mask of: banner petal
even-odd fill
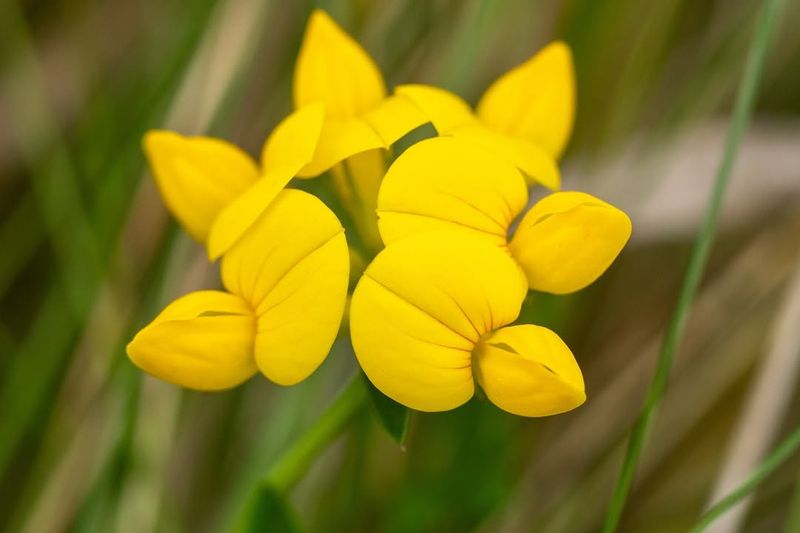
[[[390,167],[381,186],[378,198],[379,229],[386,245],[413,234],[446,229],[465,231],[479,235],[498,245],[506,244],[508,229],[515,218],[525,207],[528,197],[524,178],[511,164],[468,142],[452,137],[438,137],[417,143],[404,152]]]
[[[356,117],[368,111],[378,105],[386,95],[386,89],[381,73],[372,59],[358,42],[350,36],[324,11],[317,9],[312,13],[308,23],[295,68],[293,88],[295,108],[299,108],[310,103],[317,102],[324,104],[327,116],[340,119]]]
[[[554,160],[561,156],[572,131],[575,111],[575,83],[572,56],[569,48],[564,42],[552,42],[527,61],[506,73],[491,85],[478,104],[477,112],[482,122],[498,132],[526,139],[533,143],[542,146]]]

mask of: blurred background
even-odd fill
[[[17,532],[226,531],[253,485],[284,448],[316,419],[356,367],[345,338],[311,379],[287,390],[257,378],[230,392],[209,394],[186,391],[143,375],[124,357],[124,344],[173,296],[219,283],[201,251],[170,220],[147,172],[139,141],[149,127],[220,136],[257,153],[268,132],[291,108],[291,74],[309,10],[322,6],[373,55],[391,85],[406,82],[436,83],[475,102],[490,82],[553,39],[565,39],[574,51],[578,85],[577,127],[562,165],[565,189],[583,189],[624,208],[634,220],[634,237],[614,266],[595,285],[571,297],[530,294],[521,319],[552,327],[567,341],[584,371],[589,401],[570,414],[544,419],[515,418],[478,399],[450,413],[414,415],[404,449],[388,438],[368,408],[318,461],[290,497],[299,521],[310,531],[506,531],[581,532],[598,531],[619,470],[629,428],[638,413],[719,161],[727,122],[760,2],[753,0],[565,1],[348,0],[281,2],[274,0],[3,0],[0,4],[0,529]],[[685,532],[707,505],[736,485],[778,441],[800,423],[800,36],[800,3],[789,2],[770,53],[754,119],[737,161],[715,247],[622,523],[620,531]],[[800,510],[800,457],[795,457],[763,484],[746,506],[726,517],[723,531],[780,532]]]

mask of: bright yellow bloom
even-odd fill
[[[560,295],[578,290],[594,282],[610,265],[625,245],[631,234],[631,222],[625,213],[607,203],[588,194],[577,192],[557,192],[543,198],[527,212],[509,242],[511,224],[524,210],[528,201],[528,192],[524,178],[514,165],[458,137],[438,137],[420,142],[406,150],[392,165],[385,176],[378,198],[379,231],[386,246],[412,235],[447,229],[475,235],[507,251],[526,274],[530,288]]]
[[[290,189],[279,192],[263,213],[223,257],[221,265],[222,281],[228,292],[214,291],[193,292],[175,301],[136,335],[127,348],[128,355],[135,364],[150,374],[178,385],[201,390],[217,390],[237,386],[258,371],[277,384],[290,385],[305,379],[323,362],[336,336],[344,310],[349,274],[349,256],[343,229],[335,215],[317,198],[304,192]]]
[[[504,410],[524,416],[545,416],[570,410],[584,402],[585,396],[582,375],[570,351],[555,333],[545,328],[529,325],[505,327],[517,319],[527,291],[527,283],[521,270],[500,247],[471,233],[445,230],[408,237],[385,248],[369,266],[353,294],[350,312],[350,329],[356,356],[367,376],[384,394],[409,407],[424,411],[441,411],[455,408],[472,398],[476,380],[491,401]]]
[[[156,130],[146,133],[144,147],[150,163],[155,181],[168,208],[194,238],[207,245],[209,257],[213,260],[219,257],[237,241],[295,175],[312,159],[322,127],[324,108],[318,103],[303,107],[282,121],[268,138],[262,149],[260,166],[247,154],[235,146],[222,140],[205,137],[185,137],[170,131]]]
[[[404,98],[388,97],[383,77],[374,62],[364,49],[335,23],[328,14],[321,10],[315,10],[310,17],[295,68],[294,79],[294,101],[296,109],[318,101],[325,106],[325,119],[313,160],[300,172],[300,176],[314,177],[356,154],[377,149],[388,149],[396,141],[410,131],[426,122],[426,118],[417,107]]]
[[[560,187],[560,176],[556,162],[561,155],[570,136],[574,120],[575,94],[574,72],[570,50],[564,42],[553,42],[524,63],[509,71],[493,83],[480,100],[475,114],[460,97],[442,89],[421,85],[405,85],[397,87],[395,93],[411,100],[426,114],[440,135],[458,136],[478,144],[513,163],[533,182],[538,182],[555,191]]]

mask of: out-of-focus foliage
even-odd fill
[[[390,83],[437,83],[475,102],[490,82],[553,39],[564,39],[574,50],[578,92],[577,123],[561,169],[565,188],[587,190],[633,213],[634,239],[615,265],[593,286],[572,296],[528,295],[519,322],[546,325],[564,337],[584,371],[588,402],[575,412],[550,419],[523,419],[506,414],[479,397],[451,413],[414,415],[402,448],[384,432],[372,411],[365,409],[339,442],[322,456],[291,497],[298,521],[311,531],[596,531],[621,461],[622,445],[651,373],[660,333],[671,310],[692,237],[710,186],[727,117],[759,2],[665,0],[657,2],[355,0],[288,2],[253,0],[189,0],[9,2],[0,7],[0,526],[10,531],[218,531],[228,527],[254,485],[285,446],[316,418],[356,367],[352,351],[343,337],[321,369],[300,386],[286,390],[257,379],[239,389],[215,395],[187,392],[140,375],[123,355],[124,342],[168,300],[216,280],[200,250],[176,233],[145,171],[140,141],[148,128],[167,127],[187,134],[208,133],[229,139],[256,156],[267,133],[291,110],[291,75],[306,20],[313,7],[322,7],[365,45]],[[774,425],[747,433],[738,430],[771,344],[787,285],[798,265],[800,136],[800,5],[790,2],[770,56],[753,129],[745,140],[714,253],[621,529],[625,531],[681,531],[693,523],[734,458],[728,453],[742,435],[770,446],[800,423],[798,409],[779,411]],[[800,463],[796,457],[762,486],[743,522],[746,531],[777,531],[788,516]],[[347,214],[316,181],[300,185],[313,190],[348,224]],[[795,406],[800,398],[791,380],[769,393]]]

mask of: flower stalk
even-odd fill
[[[334,401],[316,422],[292,444],[289,448],[270,468],[261,483],[270,485],[283,493],[289,490],[299,481],[315,458],[334,440],[338,437],[363,406],[367,397],[365,385],[358,372],[343,391],[338,394]]]
[[[270,468],[262,479],[252,490],[245,506],[236,522],[235,531],[251,531],[257,529],[253,527],[261,515],[259,493],[270,489],[283,496],[295,486],[306,472],[312,463],[344,430],[352,419],[359,413],[367,398],[367,391],[360,373],[356,373],[345,388],[338,394],[333,402],[317,421],[295,440]]]

